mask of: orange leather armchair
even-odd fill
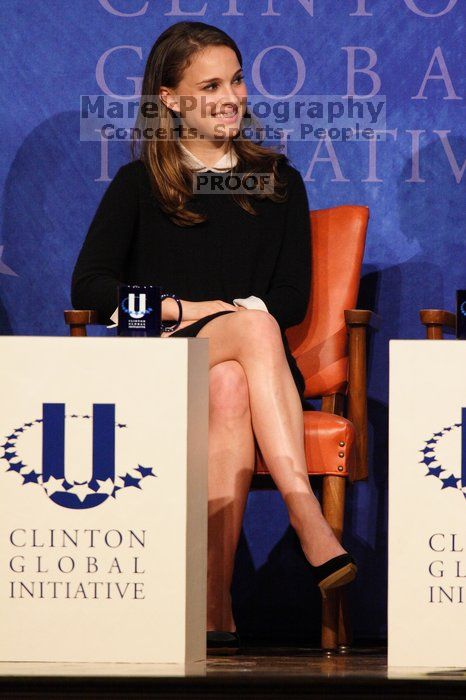
[[[305,398],[322,398],[321,411],[304,411],[305,449],[309,476],[322,476],[322,507],[324,515],[338,538],[342,539],[346,482],[366,479],[368,475],[366,369],[366,333],[368,326],[377,327],[378,317],[370,311],[355,309],[358,295],[369,213],[368,208],[363,206],[339,206],[310,212],[312,263],[311,296],[306,316],[302,323],[286,330],[290,348],[305,379]],[[332,592],[322,603],[322,648],[328,650],[346,646],[352,641],[344,587]],[[256,461],[253,487],[260,487],[259,479],[269,473],[256,441]]]
[[[286,333],[291,350],[305,379],[305,398],[322,398],[321,411],[304,411],[305,447],[309,475],[323,477],[322,502],[323,512],[338,538],[342,538],[346,480],[353,482],[367,477],[366,328],[375,324],[375,316],[371,311],[355,310],[358,293],[369,213],[365,206],[339,206],[310,212],[311,224],[312,271],[311,296],[306,317],[301,324],[288,329]],[[335,589],[322,603],[322,647],[329,650],[345,646],[350,642],[350,631],[343,589]],[[72,336],[86,336],[86,324],[97,324],[97,313],[86,310],[66,310],[64,315]],[[256,441],[256,462],[252,488],[274,487]]]

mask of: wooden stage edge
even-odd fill
[[[206,663],[194,664],[188,668],[142,664],[46,664],[0,663],[0,698],[136,698],[153,697],[158,699],[173,698],[219,699],[236,697],[246,700],[250,698],[296,699],[317,697],[354,699],[376,697],[380,700],[387,698],[440,698],[444,700],[466,696],[466,669],[426,668],[387,668],[386,648],[377,644],[353,647],[346,653],[323,654],[320,649],[302,646],[259,646],[250,644],[245,646],[240,653],[232,656],[209,656]]]

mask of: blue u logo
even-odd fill
[[[136,319],[140,319],[144,317],[149,310],[146,307],[146,293],[140,293],[136,295],[135,293],[129,293],[128,297],[127,310],[131,318]],[[138,301],[138,307],[136,310],[136,297]]]
[[[97,403],[93,405],[92,428],[92,477],[87,484],[90,491],[82,501],[75,494],[64,491],[57,491],[48,495],[51,500],[62,506],[70,508],[88,508],[98,506],[109,497],[109,493],[96,493],[99,489],[99,481],[103,482],[108,480],[115,481],[115,404],[103,404]],[[50,478],[61,480],[66,486],[65,467],[65,403],[43,403],[42,476],[45,486]],[[69,484],[70,490],[74,484]]]

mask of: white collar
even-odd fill
[[[238,158],[233,150],[225,154],[212,166],[208,166],[204,163],[179,141],[178,142],[185,155],[185,159],[189,167],[196,170],[196,172],[204,172],[208,171],[219,172],[226,172],[222,169],[226,168],[231,169],[238,163]]]

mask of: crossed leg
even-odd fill
[[[324,518],[319,503],[312,490],[308,478],[304,447],[302,405],[286,357],[278,323],[272,315],[264,311],[248,309],[244,312],[228,314],[212,319],[199,331],[198,337],[209,337],[209,365],[211,369],[220,364],[233,360],[240,365],[246,378],[249,400],[251,425],[272,477],[283,498],[288,510],[291,525],[296,531],[305,555],[311,564],[318,565],[345,551]],[[245,504],[245,486],[251,474],[251,468],[236,466],[244,471],[241,487],[241,501],[236,502],[236,513],[234,533],[230,533],[230,555],[233,548],[235,533],[239,535],[238,521]],[[209,463],[209,470],[215,474],[210,481],[209,499],[216,500],[215,489],[220,487],[225,476]],[[233,481],[239,477],[229,475],[231,488],[228,496],[222,495],[219,500],[230,498],[229,508],[234,511],[235,490]],[[218,545],[223,546],[214,536],[208,561],[212,561],[216,558],[212,553]],[[222,573],[226,585],[233,565],[230,558],[227,572]],[[228,595],[222,586],[223,600]],[[219,534],[220,539],[227,535]],[[215,502],[212,507],[215,514]],[[238,439],[237,434],[232,442]]]
[[[254,468],[255,453],[254,436],[251,421],[247,380],[242,366],[235,360],[218,363],[209,370],[209,428],[208,451],[208,556],[207,579],[207,630],[235,631],[230,592],[236,552],[244,513]]]

